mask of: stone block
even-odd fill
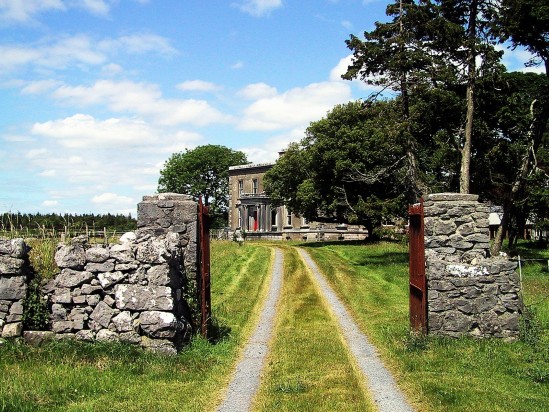
[[[118,284],[115,287],[116,308],[120,309],[143,311],[152,310],[171,311],[174,307],[174,302],[170,288],[163,286],[151,286],[131,285]]]
[[[164,265],[159,265],[151,267],[147,272],[146,275],[147,280],[152,284],[155,285],[165,286],[170,284],[170,268],[168,264],[162,264]]]
[[[130,331],[128,332],[123,332],[119,334],[120,341],[133,344],[140,344],[141,342],[141,335],[134,331]]]
[[[58,288],[60,289],[56,289],[54,294],[52,297],[52,302],[55,303],[62,304],[60,303],[68,304],[72,303],[72,298],[70,289],[66,288]]]
[[[87,263],[85,267],[86,271],[97,273],[98,272],[110,272],[114,270],[115,266],[114,262],[112,261],[104,261],[106,262],[98,263]]]
[[[72,332],[73,325],[72,321],[65,320],[67,321],[53,321],[52,324],[52,331],[59,334],[64,333]]]
[[[101,299],[102,298],[98,295],[96,294],[94,295],[86,295],[86,303],[91,306],[95,307],[99,302]]]
[[[112,322],[114,325],[117,332],[128,332],[133,331],[133,319],[131,313],[128,311],[123,311],[112,318]]]
[[[146,311],[141,313],[139,320],[140,327],[147,336],[158,338],[172,338],[176,335],[178,327],[178,321],[173,313],[160,311]]]
[[[107,328],[111,320],[115,314],[115,312],[110,306],[103,302],[99,302],[92,313],[91,313],[90,317],[94,322],[103,327]]]
[[[0,255],[0,275],[17,275],[22,273],[25,262],[23,259],[7,256]]]
[[[119,340],[119,337],[117,333],[109,330],[107,329],[101,329],[97,332],[96,336],[96,340],[102,342],[114,342]]]
[[[74,288],[83,284],[89,282],[94,278],[94,274],[90,272],[84,271],[78,271],[66,268],[61,271],[61,272],[55,279],[55,283],[57,287],[62,288]]]
[[[17,322],[15,323],[8,323],[3,326],[2,331],[2,338],[12,338],[22,336],[23,326],[22,322]]]
[[[27,254],[29,250],[28,246],[27,246],[22,238],[17,238],[15,239],[0,239],[0,255],[7,255],[14,258],[23,259]]]
[[[53,340],[54,336],[54,332],[50,331],[23,331],[23,338],[26,343],[33,346],[39,346],[44,343]]]
[[[95,333],[91,330],[86,329],[84,330],[80,330],[75,334],[75,338],[82,341],[91,342],[95,340]]]
[[[13,303],[10,308],[9,313],[11,315],[22,315],[24,311],[23,302],[23,300],[18,300],[20,301],[13,302]]]
[[[90,248],[85,251],[86,257],[87,262],[98,263],[102,263],[108,260],[110,256],[109,257],[109,252],[106,248],[102,247],[95,246],[95,247]]]
[[[115,271],[117,272],[111,272],[101,273],[97,276],[100,283],[103,288],[104,289],[108,288],[126,278],[129,274],[118,271]]]
[[[152,339],[146,336],[141,336],[141,346],[146,349],[162,355],[173,356],[177,355],[177,351],[174,345],[171,341],[163,339]]]
[[[86,262],[86,253],[82,244],[73,244],[71,245],[60,245],[57,250],[55,254],[55,262],[59,268],[82,269]]]

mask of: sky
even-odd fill
[[[359,81],[345,81],[340,78],[352,59],[344,41],[352,34],[359,36],[366,30],[373,30],[375,21],[385,21],[386,0],[8,0],[0,0],[0,213],[130,213],[135,217],[136,206],[142,197],[156,192],[160,170],[172,154],[207,144],[217,144],[245,152],[252,163],[275,162],[279,152],[291,142],[301,140],[309,123],[321,119],[334,105],[368,97],[372,90]],[[522,70],[529,56],[524,51],[506,52],[504,62],[510,70]]]

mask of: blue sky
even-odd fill
[[[376,20],[385,21],[386,1],[361,0],[0,0],[0,212],[134,213],[141,196],[156,192],[159,171],[172,153],[204,144],[219,144],[244,151],[252,162],[273,161],[288,142],[300,140],[309,123],[321,118],[336,104],[369,96],[370,90],[359,82],[342,81],[340,77],[351,60],[345,42],[351,33],[358,35],[372,29]],[[528,56],[519,51],[505,54],[505,62],[510,70],[521,69]]]

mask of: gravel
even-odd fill
[[[380,412],[411,412],[413,409],[397,386],[393,377],[381,361],[373,345],[369,343],[368,339],[360,330],[351,316],[327,282],[316,265],[307,252],[302,249],[298,249],[301,256],[311,270],[316,281],[320,287],[320,292],[331,307],[333,313],[337,319],[339,326],[348,346],[358,365],[366,381],[373,398]]]
[[[220,412],[243,412],[249,410],[253,399],[259,387],[261,378],[261,372],[263,368],[273,330],[276,311],[276,306],[280,293],[282,283],[283,271],[283,254],[279,249],[275,249],[275,258],[268,295],[257,326],[247,345],[244,350],[243,357],[238,364],[232,380],[229,385],[223,402],[217,410]]]

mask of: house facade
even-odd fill
[[[262,163],[233,166],[229,168],[229,225],[232,232],[238,231],[245,232],[247,237],[255,238],[285,240],[289,239],[298,240],[323,240],[364,239],[367,235],[367,231],[362,227],[355,225],[347,225],[329,224],[317,222],[309,222],[304,218],[294,214],[284,206],[272,206],[270,199],[266,194],[264,189],[263,178],[266,172],[273,167],[275,163]]]

